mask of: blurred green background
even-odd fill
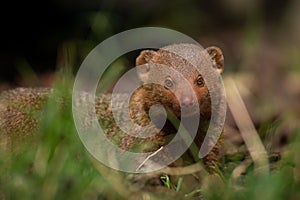
[[[31,1],[22,2],[6,1],[0,9],[1,30],[2,34],[0,52],[0,91],[15,86],[48,86],[52,84],[55,72],[68,65],[69,69],[74,75],[87,54],[98,44],[110,36],[129,29],[146,26],[154,26],[170,28],[179,31],[192,37],[205,47],[213,45],[220,47],[225,55],[225,74],[233,75],[239,73],[236,78],[244,83],[254,97],[259,97],[258,101],[266,105],[263,115],[279,114],[286,111],[287,107],[299,110],[298,101],[299,93],[300,53],[300,13],[300,3],[296,0],[229,0],[211,1],[193,0],[185,1],[175,0],[171,1],[125,0],[120,1],[112,0],[86,1],[55,0],[39,2]],[[133,66],[135,57],[130,55],[127,59],[121,61],[121,65],[126,67]]]
[[[96,0],[80,1],[59,0],[38,2],[30,1],[23,2],[7,1],[1,7],[1,55],[0,59],[1,73],[1,80],[17,82],[22,73],[20,68],[25,65],[29,66],[37,73],[51,72],[56,68],[60,47],[66,43],[70,43],[75,46],[79,56],[75,68],[79,65],[87,53],[95,46],[108,37],[125,30],[146,26],[156,26],[174,29],[182,32],[192,37],[204,46],[215,45],[221,47],[225,53],[227,71],[238,71],[245,70],[267,72],[261,74],[273,73],[282,75],[281,71],[293,70],[298,71],[299,65],[297,61],[299,42],[299,2],[295,0],[244,0],[240,1],[236,0],[206,1],[196,0],[182,1],[176,0],[170,1],[124,0],[120,1],[112,0],[94,1]]]

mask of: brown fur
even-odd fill
[[[211,104],[209,92],[205,83],[197,85],[197,79],[202,75],[192,66],[191,61],[202,58],[204,52],[189,50],[193,49],[193,45],[187,44],[180,44],[178,45],[173,45],[161,48],[157,51],[147,50],[142,52],[136,61],[139,77],[146,82],[152,76],[161,76],[158,74],[151,74],[150,66],[155,68],[157,63],[158,64],[175,69],[178,72],[187,80],[195,93],[199,106],[201,118],[199,128],[194,143],[200,148],[204,140],[211,115]],[[190,99],[192,98],[186,90],[186,86],[182,86],[182,81],[172,72],[166,77],[157,77],[158,80],[162,79],[161,83],[163,86],[163,79],[171,79],[173,82],[173,92],[169,89],[157,84],[145,84],[135,92],[131,100],[131,117],[136,120],[137,123],[144,125],[150,121],[147,117],[147,112],[151,106],[158,103],[163,105],[174,113],[178,118],[189,117],[193,117],[194,114],[192,110],[188,116],[181,116],[181,107],[178,101],[185,98]],[[205,50],[210,57],[211,65],[198,67],[207,67],[211,66],[220,73],[222,73],[224,64],[224,59],[221,50],[216,47],[210,47]],[[213,169],[219,158],[219,150],[221,146],[219,141],[213,149],[203,160],[207,167]],[[183,53],[187,53],[189,60],[184,59],[181,56],[174,54],[178,51],[183,51]],[[191,101],[191,106],[195,106],[196,102]],[[178,94],[178,98],[174,95],[174,91]],[[144,109],[143,115],[139,112]]]
[[[200,108],[201,122],[194,142],[200,147],[206,134],[207,125],[210,119],[211,109],[210,96],[205,83],[197,85],[197,79],[201,76],[197,70],[186,60],[171,52],[177,52],[186,53],[192,59],[196,60],[202,57],[204,52],[190,51],[190,44],[181,44],[177,45],[173,45],[161,48],[157,51],[148,50],[141,52],[140,56],[136,59],[138,74],[143,82],[152,76],[156,77],[160,74],[149,74],[146,64],[162,64],[168,67],[176,70],[185,77],[195,93]],[[52,90],[45,88],[20,88],[4,92],[0,96],[0,136],[11,135],[19,138],[23,138],[35,132],[38,126],[37,125],[40,120],[39,112],[45,104]],[[186,87],[174,73],[170,72],[167,77],[173,79],[174,89],[178,93],[179,99],[177,99],[173,92],[163,86],[163,82],[160,85],[154,84],[146,84],[135,91],[130,101],[130,117],[137,123],[143,126],[148,124],[150,121],[148,114],[149,108],[153,105],[158,103],[163,105],[175,114],[179,118],[192,117],[196,114],[191,111],[187,116],[182,116],[180,107],[179,100],[187,100],[191,107],[196,103],[191,100],[190,93],[185,89]],[[112,115],[110,101],[112,96],[108,94],[102,94],[96,100],[96,112],[101,124],[106,124],[106,130],[107,136],[123,149],[128,150],[136,145],[147,144],[143,151],[152,151],[168,143],[168,140],[164,137],[177,132],[175,128],[167,125],[159,133],[148,138],[138,138],[122,133],[116,124]],[[210,47],[205,50],[211,57],[210,63],[220,74],[223,70],[223,64],[224,60],[221,50],[215,47]],[[212,168],[218,159],[220,144],[218,143],[215,147],[203,160],[208,167]],[[122,104],[123,94],[117,94]],[[82,101],[86,101],[87,98],[83,94]],[[158,77],[164,82],[166,77]],[[90,119],[87,115],[87,125]]]

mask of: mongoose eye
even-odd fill
[[[202,87],[203,85],[204,87],[204,80],[202,76],[199,76],[197,79],[196,84],[197,82],[197,85]]]
[[[167,78],[164,82],[164,86],[165,88],[169,88],[173,87],[173,81],[169,78]]]

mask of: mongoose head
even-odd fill
[[[209,92],[205,82],[205,78],[199,72],[191,63],[191,61],[195,61],[203,59],[204,56],[209,57],[206,62],[199,62],[201,66],[196,67],[211,67],[220,74],[222,73],[224,65],[224,60],[222,52],[218,47],[209,47],[205,49],[193,48],[197,45],[189,44],[176,44],[160,48],[158,51],[150,50],[145,50],[140,53],[136,60],[137,69],[138,75],[142,82],[147,83],[153,77],[161,83],[155,89],[160,93],[159,95],[161,99],[160,103],[172,110],[178,117],[182,117],[180,112],[181,108],[180,105],[190,109],[191,110],[190,114],[193,115],[193,106],[197,105],[195,101],[197,101],[200,109],[200,114],[206,116],[210,114],[211,110],[211,105]],[[170,71],[169,74],[163,73],[159,73],[159,70],[150,70],[149,64],[152,68],[157,68],[158,66],[169,67],[176,70],[178,72],[187,80],[189,87],[193,89],[196,96],[196,100],[192,94],[191,90],[187,90],[187,85],[183,85],[182,77],[178,77],[178,73]],[[181,55],[185,55],[186,60]],[[180,52],[179,56],[176,52]],[[174,93],[175,90],[176,96]]]

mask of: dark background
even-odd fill
[[[295,6],[299,5],[296,0],[237,1],[233,0],[213,1],[198,1],[194,0],[188,1],[171,0],[163,1],[132,0],[114,1],[97,1],[91,0],[85,1],[57,0],[55,1],[8,1],[1,5],[1,25],[0,78],[1,82],[18,85],[22,85],[23,73],[22,67],[26,66],[39,76],[46,73],[50,73],[56,70],[60,47],[66,43],[70,43],[76,46],[80,55],[74,68],[78,68],[84,57],[93,47],[108,37],[125,30],[145,26],[159,26],[174,29],[191,36],[204,46],[214,45],[219,46],[223,49],[225,55],[227,71],[247,68],[243,60],[247,53],[242,49],[256,40],[266,39],[267,43],[281,49],[281,43],[287,44],[291,43],[295,44],[291,37],[295,24],[293,17],[296,12]]]

